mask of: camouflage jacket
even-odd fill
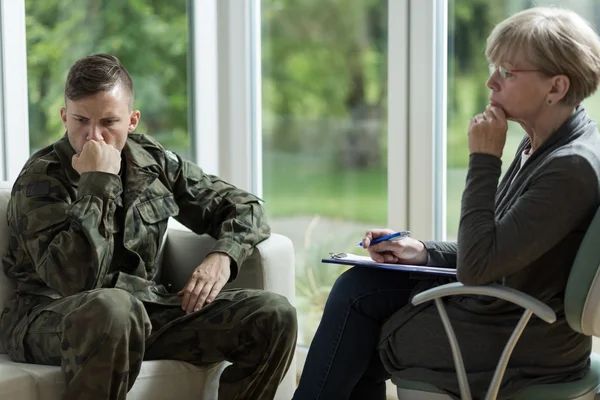
[[[215,176],[207,175],[196,165],[165,149],[151,137],[138,134],[130,134],[122,153],[123,167],[120,176],[101,172],[91,172],[80,175],[70,166],[74,152],[66,136],[53,145],[39,151],[29,159],[15,182],[8,208],[8,221],[10,232],[9,250],[3,261],[5,275],[16,280],[18,293],[40,295],[55,299],[100,287],[115,287],[127,290],[143,301],[171,304],[174,299],[157,280],[160,270],[158,255],[169,217],[173,217],[198,234],[209,234],[218,240],[211,252],[224,252],[232,258],[231,280],[235,278],[239,267],[255,245],[269,236],[269,229],[258,198],[227,183]]]

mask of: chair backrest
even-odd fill
[[[8,243],[9,233],[6,214],[13,183],[4,181],[0,181],[0,257],[3,257],[8,249]],[[15,283],[7,278],[4,273],[2,263],[0,258],[0,315],[8,300],[15,296]],[[6,352],[0,343],[0,355]]]
[[[575,331],[592,336],[600,336],[600,220],[600,208],[596,213],[582,241],[573,264],[568,281],[565,294],[565,311],[567,322]]]

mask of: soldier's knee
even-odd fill
[[[271,323],[270,330],[285,331],[291,333],[297,332],[297,316],[295,307],[291,305],[288,299],[284,296],[270,292],[263,292],[261,295],[263,300],[267,307],[263,308],[263,312]]]
[[[65,319],[65,330],[73,328],[79,330],[84,329],[92,334],[96,333],[103,336],[114,337],[118,337],[124,334],[129,334],[132,332],[149,333],[150,327],[149,319],[142,303],[126,291],[119,289],[102,289],[89,293],[86,299],[79,308],[67,315]]]

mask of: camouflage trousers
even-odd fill
[[[295,310],[284,297],[269,292],[252,290],[224,290],[215,300],[198,311],[188,315],[179,307],[143,303],[126,291],[119,289],[97,289],[54,301],[42,309],[29,324],[24,340],[26,358],[28,362],[61,366],[66,378],[66,389],[63,395],[63,400],[124,399],[140,371],[142,360],[171,359],[185,361],[198,366],[204,366],[226,360],[232,363],[222,373],[219,384],[219,400],[246,399],[272,399],[291,362],[295,348],[297,329]]]

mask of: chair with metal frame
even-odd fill
[[[485,400],[496,400],[504,373],[513,349],[533,314],[547,323],[554,323],[557,317],[551,308],[535,298],[516,290],[496,284],[477,286],[466,286],[460,283],[450,283],[426,291],[414,296],[412,303],[416,305],[434,300],[451,345],[462,400],[472,399],[460,350],[448,316],[443,305],[442,298],[455,295],[481,295],[495,297],[521,306],[525,310],[504,349],[487,392]],[[600,267],[600,252],[598,248],[600,241],[600,209],[594,217],[579,248],[570,273],[565,293],[565,313],[568,324],[574,331],[590,336],[600,337]],[[600,355],[592,353],[590,370],[583,379],[564,383],[533,385],[521,391],[513,400],[600,400]],[[397,386],[399,400],[447,400],[452,398],[443,391],[427,382],[410,381],[392,376],[392,382]]]

